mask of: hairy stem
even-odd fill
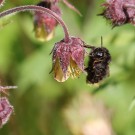
[[[96,48],[94,47],[96,46],[88,45],[85,44],[84,47],[90,49],[88,48],[92,49]]]
[[[5,11],[0,13],[0,18],[5,16],[8,15],[15,13],[26,11],[34,11],[45,12],[49,14],[57,20],[61,25],[64,31],[65,36],[64,41],[67,42],[70,40],[68,30],[63,20],[54,12],[47,8],[46,8],[39,6],[31,5],[28,5],[24,6],[19,6]]]

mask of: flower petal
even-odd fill
[[[41,41],[47,41],[51,40],[54,36],[54,30],[49,33],[47,33],[47,32],[44,27],[44,26],[39,27],[35,26],[35,37]]]
[[[84,42],[80,39],[79,38],[75,38],[73,41],[71,51],[71,56],[74,61],[75,61],[79,68],[83,71],[84,69],[84,62],[85,50],[83,46],[84,46]]]
[[[70,59],[70,65],[68,69],[68,73],[69,72],[71,77],[74,78],[78,77],[82,71],[78,66],[74,60]]]
[[[67,74],[64,74],[61,68],[60,63],[58,59],[57,58],[54,66],[54,71],[53,69],[54,73],[54,77],[56,81],[57,80],[59,82],[63,82],[67,80],[69,78],[70,74],[66,73]]]
[[[0,100],[0,117],[1,123],[0,124],[1,128],[4,124],[6,124],[9,119],[11,114],[12,114],[13,110],[13,106],[11,106],[7,98],[5,97],[1,97]]]

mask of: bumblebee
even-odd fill
[[[86,68],[85,69],[86,73],[87,71],[87,76],[86,81],[87,83],[92,84],[98,83],[102,80],[107,76],[109,75],[109,64],[111,61],[111,56],[108,49],[105,49],[107,48],[100,46],[102,47],[94,47],[90,48],[92,49],[89,55],[88,67]]]

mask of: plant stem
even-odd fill
[[[83,47],[93,49],[96,47],[94,46],[88,45],[84,45]]]
[[[46,8],[39,6],[31,5],[27,5],[25,6],[19,6],[5,11],[0,13],[0,18],[5,16],[8,15],[13,14],[11,13],[16,13],[26,11],[34,11],[45,12],[49,14],[57,20],[61,25],[64,31],[65,36],[64,41],[67,42],[70,40],[69,33],[67,28],[63,20],[54,12],[47,8]]]

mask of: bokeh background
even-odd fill
[[[26,12],[0,19],[0,75],[1,85],[16,85],[19,87],[14,90],[10,90],[10,94],[9,98],[10,102],[14,107],[14,112],[9,121],[0,131],[0,135],[100,135],[135,135],[135,102],[134,98],[135,94],[135,27],[129,24],[111,29],[111,25],[103,18],[96,15],[101,13],[102,9],[100,5],[105,1],[101,0],[71,0],[69,1],[79,9],[83,16],[81,17],[62,3],[59,4],[63,12],[62,17],[68,27],[70,34],[79,37],[89,44],[97,46],[100,46],[100,37],[103,36],[104,46],[109,49],[112,57],[112,61],[110,65],[110,76],[97,86],[89,85],[86,84],[86,75],[82,74],[79,78],[74,80],[70,79],[63,83],[59,83],[53,78],[53,74],[49,74],[52,67],[51,55],[49,55],[53,47],[54,43],[60,41],[63,37],[63,31],[60,26],[56,27],[55,36],[50,42],[40,42],[35,38],[33,28],[33,17],[32,13]],[[20,5],[35,4],[40,0],[6,0],[5,6],[1,8],[1,11]]]

